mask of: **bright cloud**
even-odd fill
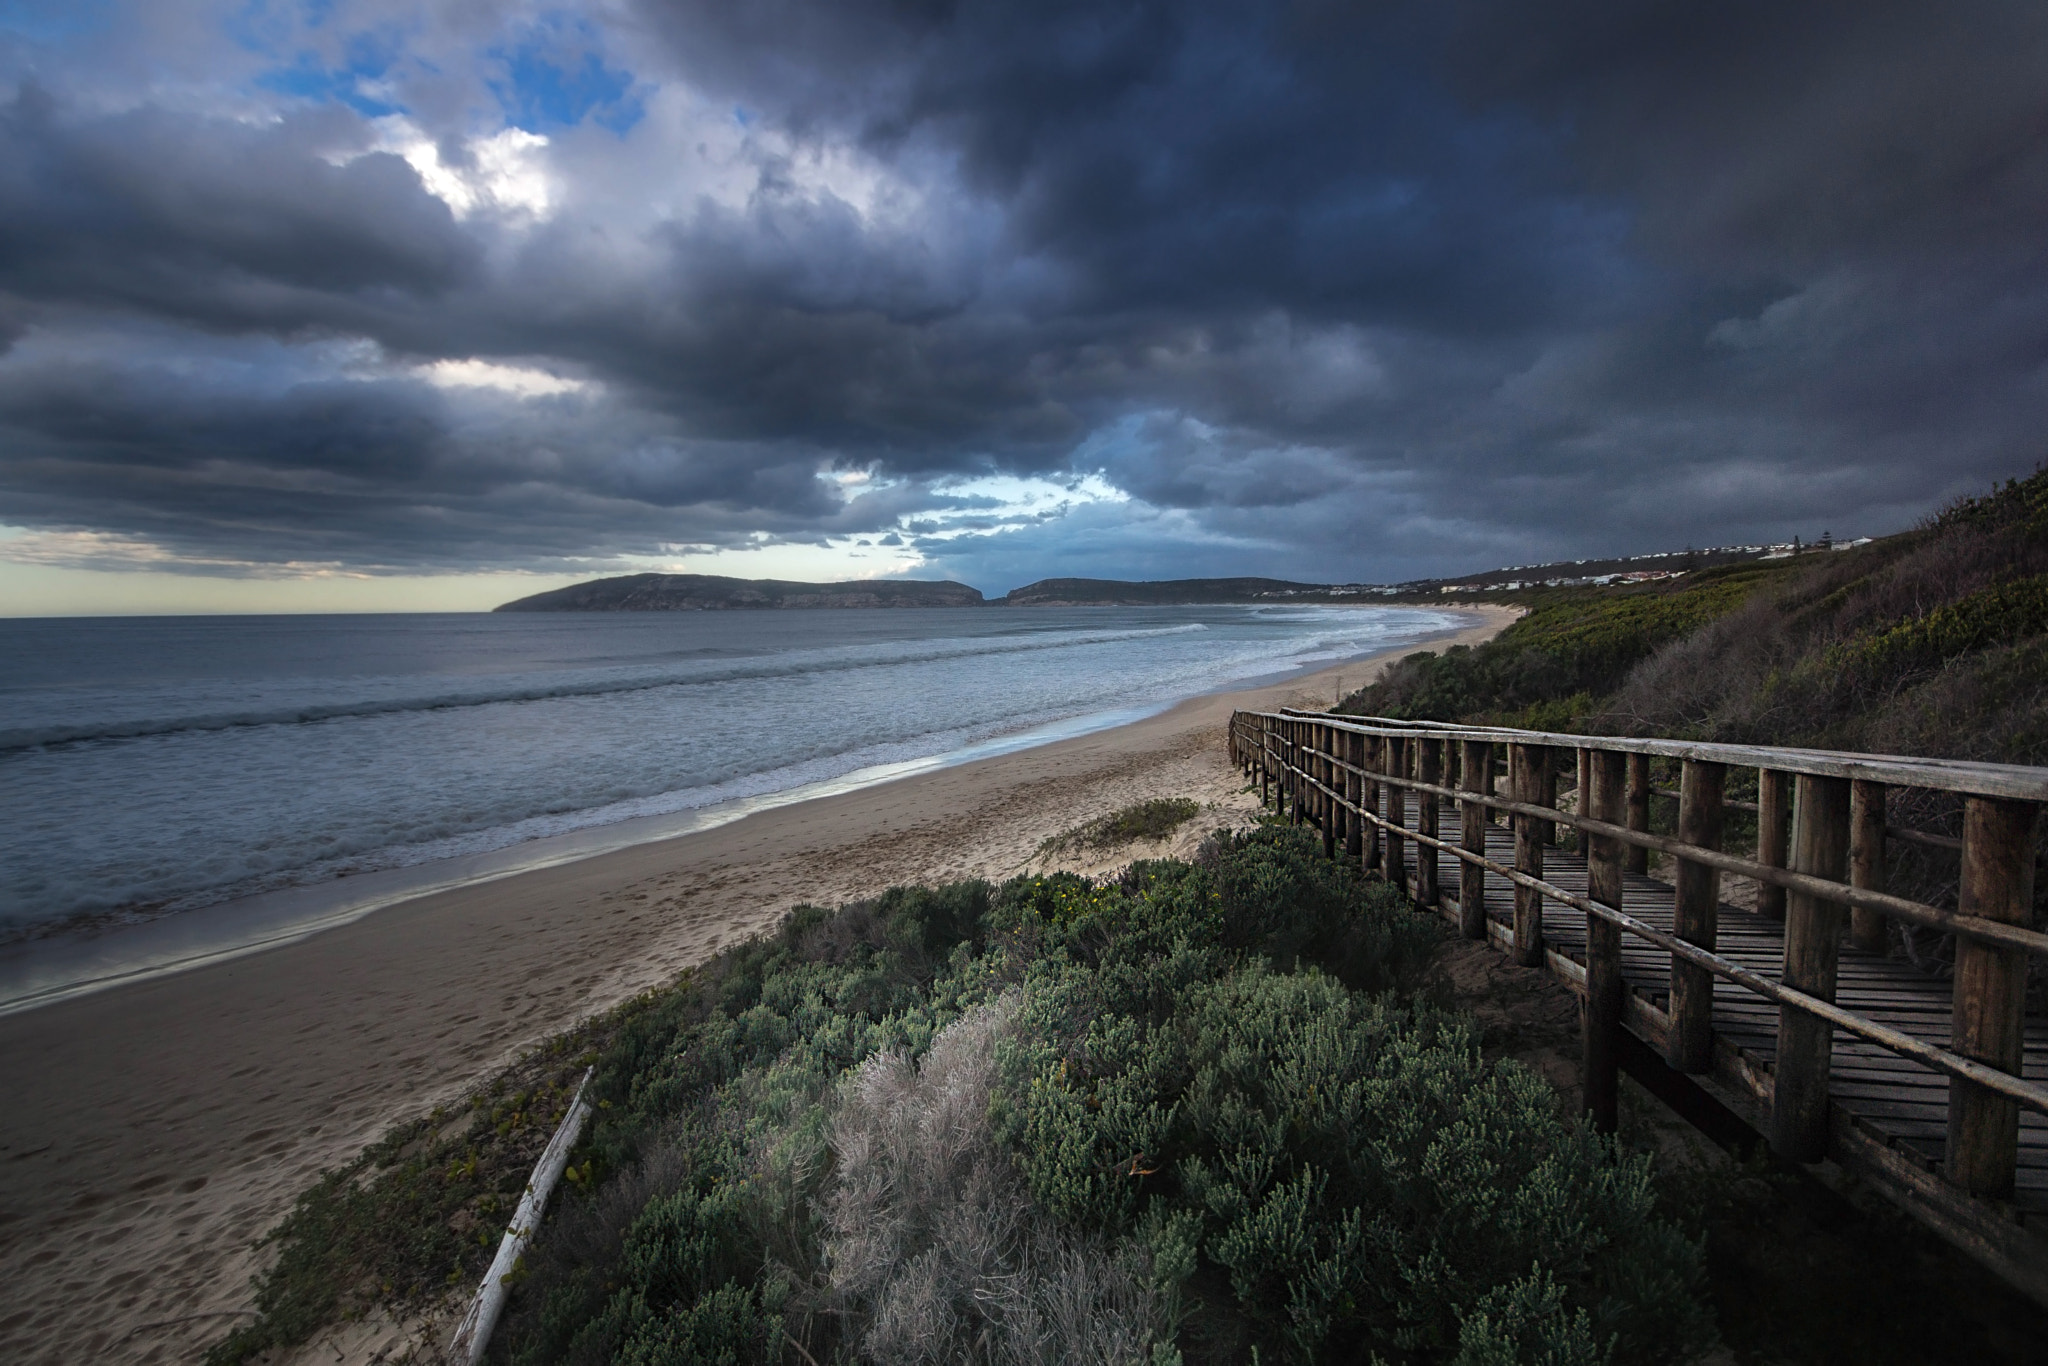
[[[595,386],[586,381],[566,378],[535,368],[510,365],[470,358],[458,360],[442,360],[418,367],[415,373],[440,388],[478,388],[499,390],[523,398],[533,398],[588,391]]]
[[[439,143],[428,137],[408,116],[392,115],[373,120],[380,138],[375,150],[394,152],[412,166],[429,192],[444,201],[459,219],[486,212],[537,219],[548,217],[560,195],[543,152],[549,145],[549,137],[512,126],[465,142],[463,159],[454,164],[444,161]]]

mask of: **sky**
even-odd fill
[[[995,595],[1040,577],[1265,576],[1381,583],[1563,558],[1895,531],[2048,455],[2048,5],[2013,3],[1481,0],[1275,4],[939,0],[447,0],[0,0],[0,612],[462,610],[601,574],[653,569],[808,579],[954,577]]]

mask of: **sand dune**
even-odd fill
[[[1194,700],[1136,725],[752,816],[717,829],[419,899],[275,950],[0,1019],[0,1361],[31,1363],[191,1361],[251,1307],[258,1239],[320,1171],[346,1159],[392,1123],[458,1097],[530,1043],[671,976],[725,944],[767,926],[798,902],[835,903],[903,882],[1008,876],[1033,864],[1040,841],[1082,820],[1150,796],[1192,796],[1214,808],[1180,843],[1217,824],[1250,819],[1251,801],[1223,754],[1223,723],[1236,705],[1328,704],[1336,676],[1358,687],[1369,671],[1357,662],[1282,686]],[[372,1360],[393,1335],[359,1331],[307,1358]],[[1486,608],[1465,641],[1495,633],[1514,614]]]

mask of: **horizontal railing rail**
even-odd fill
[[[2014,1187],[2020,1109],[2048,1115],[2048,1088],[2022,1077],[2027,957],[2048,954],[2048,937],[2031,924],[2036,816],[2048,793],[2048,770],[1897,756],[1557,733],[1290,710],[1236,713],[1230,726],[1231,753],[1284,811],[1321,828],[1325,845],[1409,888],[1420,903],[1439,906],[1438,854],[1464,865],[1454,910],[1467,937],[1490,934],[1484,878],[1501,878],[1515,890],[1513,917],[1502,932],[1518,962],[1545,962],[1541,907],[1551,901],[1587,915],[1584,1022],[1587,1105],[1597,1123],[1612,1127],[1622,1001],[1621,944],[1627,935],[1671,954],[1666,1056],[1684,1072],[1712,1069],[1714,979],[1725,980],[1780,1007],[1768,1097],[1771,1144],[1785,1156],[1810,1162],[1829,1149],[1829,1071],[1836,1028],[1946,1077],[1950,1086],[1944,1170],[1969,1196],[2007,1196]],[[1881,952],[1889,919],[1957,936],[1947,1047],[1835,1003],[1841,938]],[[1776,981],[1715,951],[1722,874],[1755,880],[1759,914],[1784,918],[1784,969]],[[1894,894],[1884,888],[1886,840],[1951,849],[1962,861],[1958,904],[1953,910]],[[1668,932],[1626,911],[1623,878],[1654,850],[1675,860],[1674,928]],[[1886,824],[1887,794],[1901,787],[1960,797],[1965,831],[1959,840]],[[1577,830],[1586,853],[1588,894],[1573,893],[1544,876],[1543,851],[1561,829]],[[1757,851],[1748,857],[1721,847],[1727,809],[1757,811]],[[1485,839],[1495,815],[1506,816],[1515,841],[1512,865],[1492,856]],[[1562,750],[1577,755],[1575,810],[1559,805],[1557,759]],[[1729,769],[1756,769],[1758,801],[1740,804],[1724,794]],[[1650,831],[1649,798],[1666,795],[1678,804],[1675,836]],[[1439,837],[1437,813],[1446,802],[1458,805],[1462,832],[1455,842]],[[1652,758],[1678,765],[1677,789],[1651,787]]]
[[[1569,749],[1590,746],[1604,751],[1721,763],[1733,767],[1762,767],[1789,773],[1886,782],[1968,795],[2048,802],[2048,768],[1892,755],[1871,755],[1807,749],[1630,737],[1597,737],[1499,727],[1477,727],[1451,723],[1370,718],[1290,709],[1275,714],[1321,719],[1382,734],[1444,739],[1487,739]]]

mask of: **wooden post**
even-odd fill
[[[1418,841],[1416,845],[1416,879],[1415,900],[1427,910],[1435,911],[1440,905],[1439,875],[1440,871],[1439,851],[1433,846]],[[1442,775],[1444,743],[1441,739],[1426,738],[1418,742],[1417,779],[1425,783],[1440,784]],[[1434,793],[1418,792],[1416,829],[1420,834],[1435,838],[1439,833],[1440,800]]]
[[[1533,776],[1535,784],[1532,795],[1523,800],[1555,809],[1558,805],[1558,766],[1554,752],[1546,747],[1537,747],[1540,752],[1540,764]],[[1558,824],[1555,820],[1543,820],[1539,823],[1541,842],[1546,845],[1557,845],[1560,840]]]
[[[1267,805],[1272,806],[1277,811],[1280,798],[1276,788],[1275,763],[1274,755],[1277,743],[1274,724],[1270,717],[1264,721],[1263,737],[1264,745],[1261,754],[1262,782],[1262,797]]]
[[[1354,809],[1357,803],[1356,775],[1352,767],[1356,762],[1352,752],[1356,736],[1348,732],[1332,730],[1331,741],[1337,762],[1332,781],[1340,799],[1332,799],[1336,808],[1341,856],[1355,858],[1357,817]]]
[[[1318,811],[1317,804],[1319,795],[1314,784],[1317,776],[1317,761],[1315,753],[1315,727],[1313,722],[1302,720],[1296,722],[1299,749],[1297,763],[1301,771],[1302,823],[1313,828],[1316,824]]]
[[[1788,1161],[1811,1162],[1826,1156],[1832,1025],[1793,1007],[1782,1006],[1778,1028],[1771,1138],[1773,1150]],[[1798,775],[1790,865],[1796,871],[1836,881],[1846,880],[1849,837],[1849,781],[1842,778]],[[1840,940],[1846,916],[1843,905],[1797,892],[1787,898],[1783,984],[1831,1003],[1835,998]]]
[[[1324,795],[1321,788],[1325,775],[1321,749],[1321,723],[1306,720],[1303,724],[1307,769],[1312,779],[1307,789],[1309,822],[1324,838],[1327,853],[1328,837]]]
[[[1587,926],[1586,991],[1582,1006],[1583,1107],[1600,1133],[1613,1133],[1618,1121],[1618,1068],[1622,1004],[1625,987],[1621,964],[1621,929],[1611,921],[1589,913]],[[1627,754],[1599,749],[1590,755],[1590,809],[1584,813],[1610,824],[1621,824],[1626,802]],[[1623,909],[1625,842],[1610,835],[1587,838],[1589,899],[1618,911]]]
[[[1317,766],[1321,782],[1325,791],[1317,791],[1317,802],[1325,858],[1334,859],[1337,847],[1339,810],[1329,793],[1337,789],[1337,771],[1330,760],[1335,742],[1335,733],[1327,722],[1318,722],[1314,724],[1317,753]]]
[[[1300,778],[1300,721],[1290,720],[1284,723],[1287,742],[1286,755],[1288,785],[1290,797],[1290,816],[1292,823],[1299,825],[1303,822],[1302,804],[1303,790]]]
[[[1650,827],[1650,755],[1632,752],[1627,757],[1627,776],[1626,825],[1632,831],[1648,834]],[[1648,870],[1648,849],[1638,845],[1627,845],[1624,857],[1624,867],[1629,874],[1646,875]]]
[[[1666,1058],[1674,1069],[1695,1074],[1711,1069],[1711,1048],[1713,973],[1673,956],[1670,983],[1670,1032]],[[1718,852],[1723,838],[1725,767],[1717,763],[1686,759],[1681,772],[1678,837],[1682,842]],[[1676,867],[1675,936],[1708,950],[1716,948],[1720,870],[1681,858]]]
[[[1345,757],[1350,767],[1345,774],[1344,791],[1352,809],[1346,812],[1346,838],[1345,853],[1347,858],[1355,865],[1362,859],[1366,821],[1357,813],[1364,803],[1364,782],[1358,770],[1364,766],[1364,737],[1356,732],[1345,732],[1344,749]]]
[[[1466,939],[1485,940],[1487,933],[1484,894],[1484,870],[1476,865],[1461,861],[1459,873],[1460,912],[1460,932]],[[1492,744],[1481,741],[1464,741],[1461,745],[1461,790],[1485,794],[1491,791]],[[1467,852],[1485,855],[1489,808],[1475,802],[1464,802],[1460,810],[1461,829],[1460,847]]]
[[[1377,870],[1382,866],[1383,838],[1377,823],[1366,822],[1363,837],[1365,846],[1363,867],[1368,871]],[[1380,736],[1365,737],[1367,769],[1375,773],[1384,773],[1385,742]],[[1382,793],[1384,784],[1369,780],[1364,786],[1364,802],[1368,810],[1377,815],[1382,811]]]
[[[1882,892],[1886,890],[1885,839],[1886,788],[1882,783],[1855,779],[1851,788],[1850,879],[1852,887]],[[1879,911],[1852,907],[1850,914],[1850,938],[1857,948],[1881,955],[1887,952],[1889,941],[1886,919]]]
[[[1308,825],[1313,822],[1315,793],[1311,783],[1313,768],[1311,724],[1297,719],[1293,723],[1295,746],[1295,759],[1299,824]]]
[[[1406,890],[1407,880],[1405,841],[1397,831],[1406,825],[1407,789],[1389,782],[1385,787],[1386,819],[1390,823],[1386,833],[1386,846],[1383,872],[1386,880],[1402,890]],[[1408,742],[1404,738],[1388,737],[1384,742],[1387,758],[1386,773],[1398,777],[1406,775]]]
[[[1303,823],[1312,827],[1316,826],[1319,814],[1320,793],[1314,783],[1319,763],[1315,755],[1315,723],[1308,721],[1297,722],[1300,748],[1299,765],[1303,771],[1302,787],[1303,809]]]
[[[1287,814],[1288,795],[1291,789],[1291,783],[1286,771],[1287,745],[1287,723],[1283,720],[1275,720],[1273,724],[1274,814],[1284,818]]]
[[[1593,750],[1582,745],[1576,751],[1576,773],[1575,810],[1582,815],[1591,815],[1592,774],[1591,767]],[[1590,847],[1582,837],[1576,844],[1581,855],[1587,853]]]
[[[1327,829],[1329,856],[1334,859],[1339,856],[1345,844],[1347,832],[1345,823],[1349,813],[1345,807],[1346,775],[1342,765],[1344,740],[1341,732],[1329,723],[1325,723],[1324,734],[1326,781],[1331,790],[1326,798],[1329,820]]]
[[[1952,1005],[1952,1050],[2010,1074],[2021,1073],[2027,964],[2025,952],[1993,946],[1960,935],[1956,942]],[[2014,924],[2027,925],[2032,915],[2034,804],[1972,797],[1965,802],[1959,913]],[[2014,1186],[2018,1129],[2017,1103],[1969,1082],[1950,1079],[1946,1166],[1950,1180],[1974,1196],[2009,1196]]]
[[[1762,768],[1759,772],[1759,805],[1756,861],[1771,867],[1782,868],[1787,866],[1787,825],[1789,786],[1787,773]],[[1757,895],[1757,912],[1773,919],[1782,920],[1786,916],[1787,902],[1785,889],[1768,884],[1759,884]]]
[[[1534,889],[1517,884],[1515,891],[1514,940],[1510,959],[1521,966],[1536,967],[1544,965],[1541,896]],[[1545,747],[1525,744],[1510,744],[1511,790],[1516,801],[1544,805],[1545,789],[1555,783],[1549,752]],[[1516,870],[1538,877],[1543,873],[1544,822],[1535,817],[1516,813],[1514,820]]]
[[[1260,812],[1271,806],[1274,793],[1274,755],[1271,750],[1274,739],[1274,723],[1260,718]]]

